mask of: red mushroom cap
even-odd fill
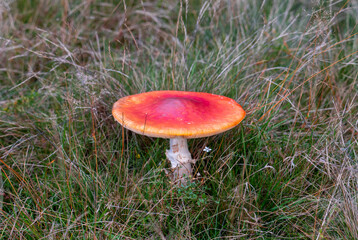
[[[226,97],[208,93],[196,92],[174,91],[154,91],[145,93],[127,96],[120,99],[114,104],[112,112],[115,119],[125,127],[139,134],[153,137],[170,138],[180,137],[189,138],[196,138],[214,135],[223,132],[232,128],[239,124],[245,116],[245,112],[241,106],[232,99]]]

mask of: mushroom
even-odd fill
[[[191,164],[195,162],[192,158],[188,148],[187,139],[205,137],[217,134],[223,132],[232,128],[239,124],[245,116],[245,112],[241,106],[232,99],[222,96],[200,92],[174,91],[154,91],[127,96],[120,99],[114,104],[112,112],[115,119],[124,127],[136,133],[152,137],[170,138],[170,149],[166,151],[166,155],[171,164],[173,172],[173,180],[177,182],[185,185],[187,181],[186,177],[191,179],[193,175]]]

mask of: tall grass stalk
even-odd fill
[[[3,208],[4,196],[4,185],[2,175],[2,167],[0,167],[0,174],[1,172],[0,177],[0,210],[1,212]]]

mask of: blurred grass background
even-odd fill
[[[311,0],[194,1],[36,0],[1,0],[0,6],[0,239],[358,239],[358,103],[357,98],[358,0]],[[163,154],[168,147],[168,140],[143,137],[121,128],[111,115],[112,104],[120,97],[153,90],[179,90],[208,92],[233,98],[247,110],[247,116],[238,127],[217,136],[189,141],[189,148],[196,161],[196,181],[184,188],[173,187],[162,169],[170,167]],[[208,153],[203,151],[206,145],[213,150]]]

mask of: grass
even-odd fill
[[[318,239],[358,239],[357,158],[358,151],[357,56],[358,47],[357,24],[358,0],[297,1],[113,1],[85,0],[81,1],[3,0],[0,4],[0,164],[1,171],[0,192],[0,239]],[[189,148],[196,161],[197,180],[183,189],[171,185],[163,169],[170,167],[164,153],[169,141],[140,136],[124,129],[112,119],[111,109],[114,102],[121,97],[141,92],[167,89],[210,92],[234,98],[247,112],[247,116],[238,127],[217,136],[189,141]],[[211,152],[202,151],[206,146],[211,147]]]

